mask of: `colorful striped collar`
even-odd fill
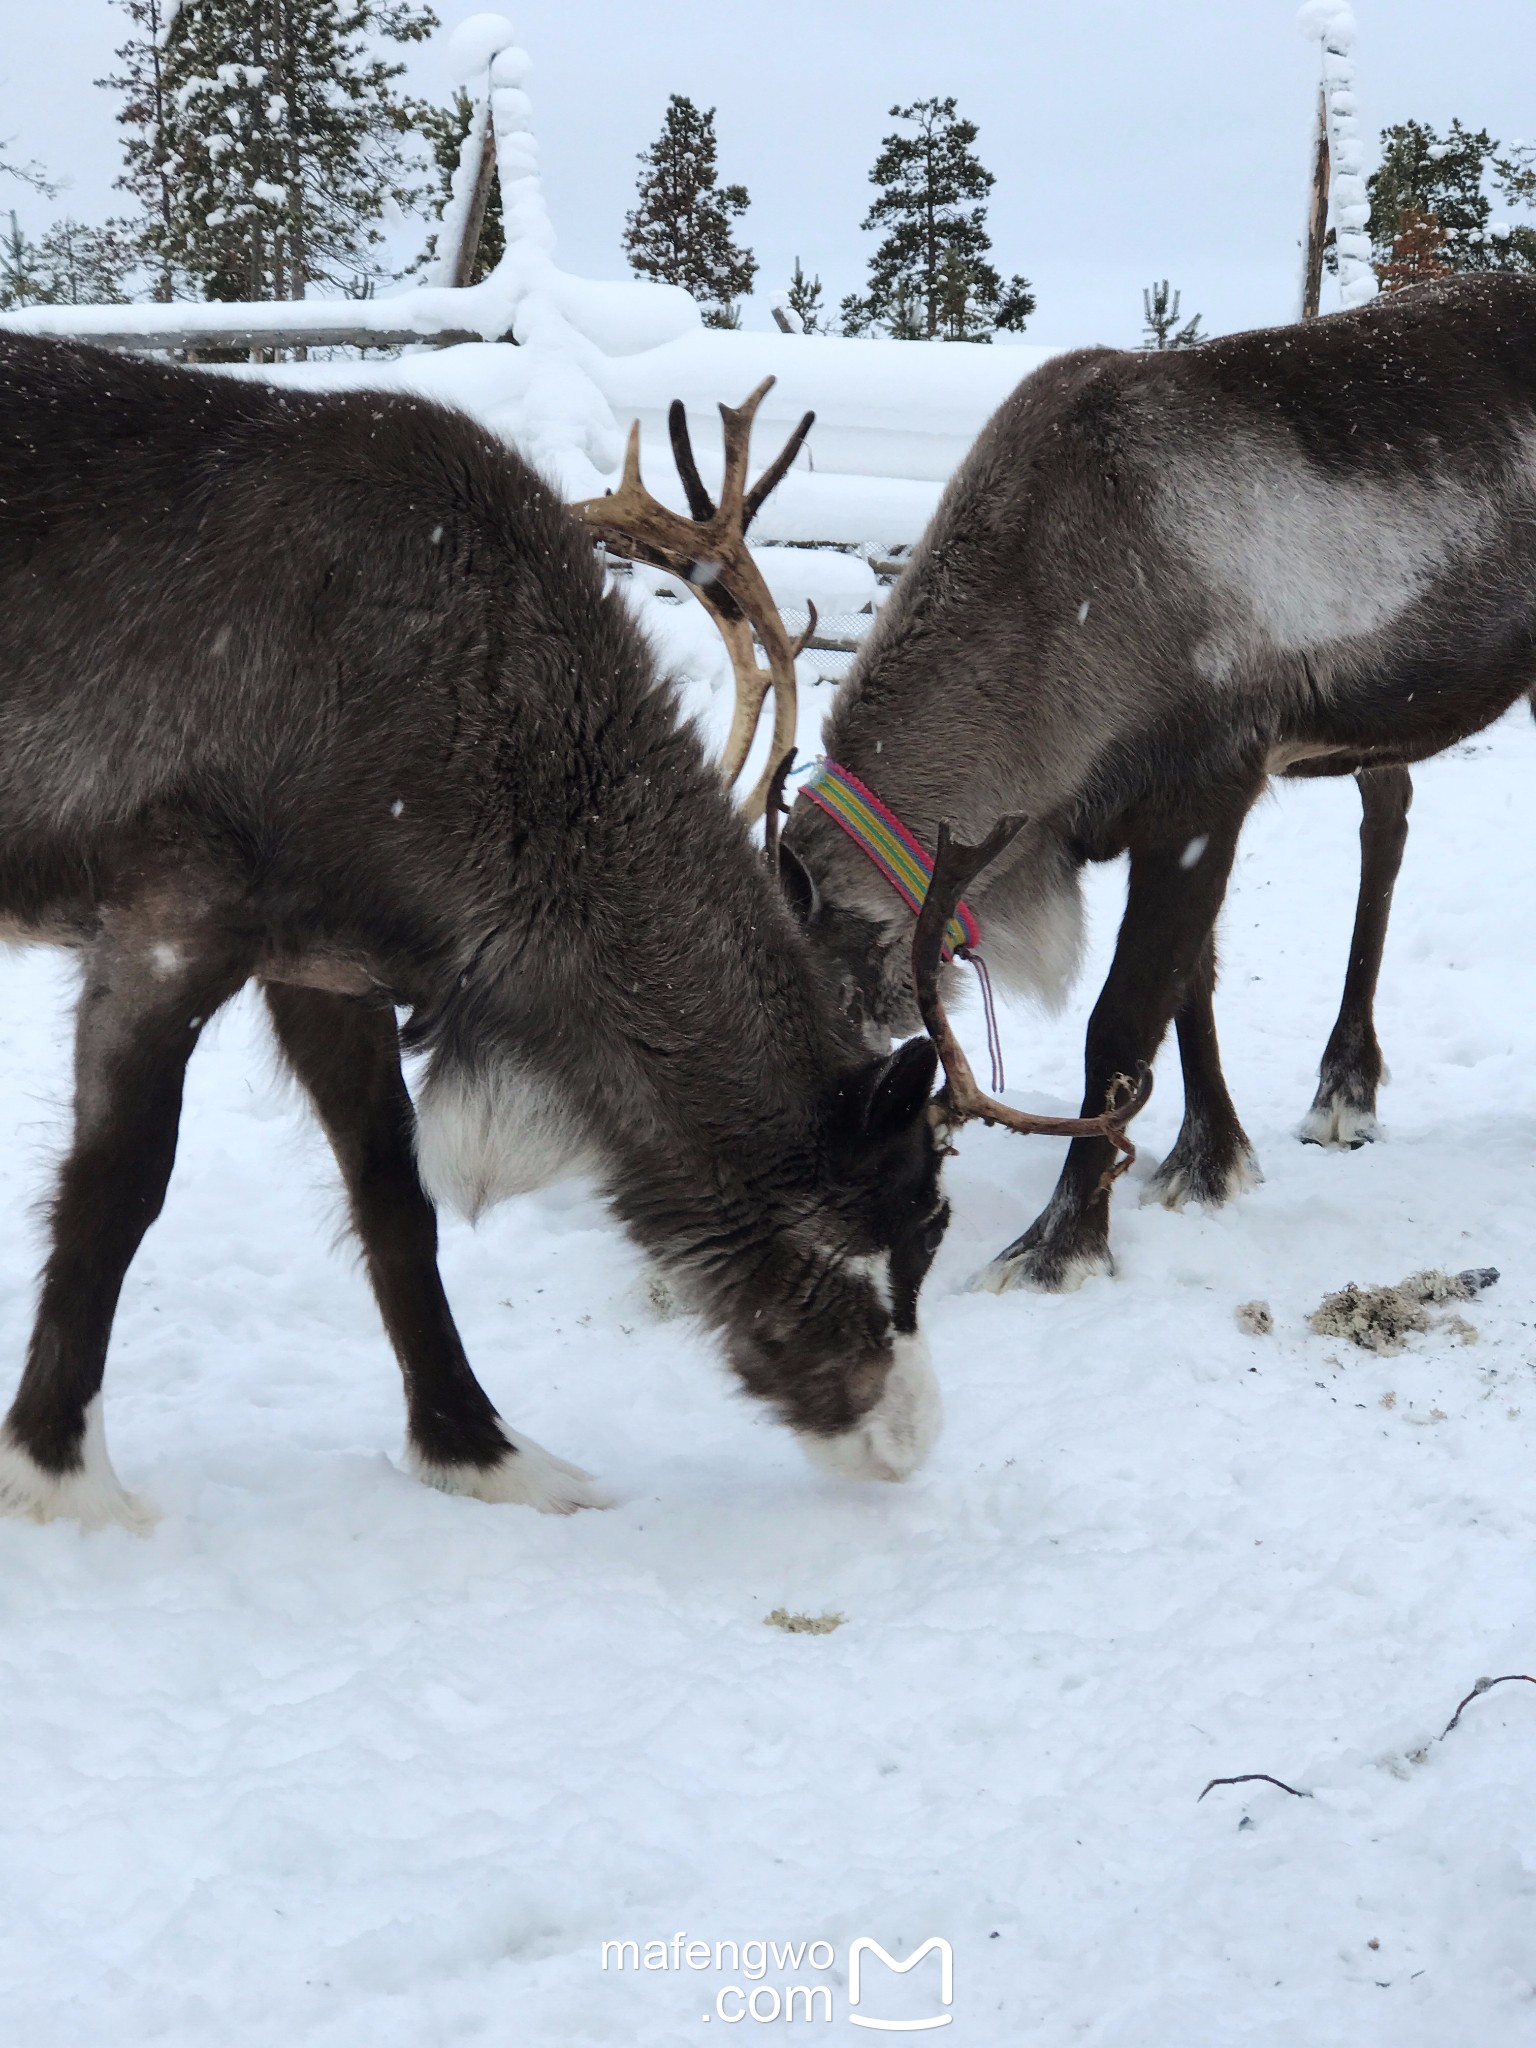
[[[925,900],[933,866],[933,858],[887,806],[850,771],[830,759],[823,759],[801,792],[839,824],[862,849],[916,916]],[[961,901],[947,927],[943,959],[972,954],[980,942],[979,924],[967,904]]]

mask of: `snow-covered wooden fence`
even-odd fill
[[[691,297],[677,288],[642,280],[596,281],[561,270],[539,176],[526,81],[531,62],[504,20],[480,14],[463,24],[450,45],[455,70],[471,95],[472,115],[438,237],[438,256],[430,283],[371,300],[26,308],[0,316],[0,326],[79,338],[123,349],[314,349],[342,343],[407,351],[392,359],[284,363],[226,370],[320,387],[371,385],[422,392],[468,410],[527,454],[573,499],[598,495],[615,479],[629,422],[640,419],[646,477],[657,494],[681,505],[665,425],[668,404],[680,397],[694,415],[701,462],[708,477],[714,405],[738,401],[767,375],[778,380],[758,418],[762,440],[785,437],[804,409],[818,414],[811,442],[756,523],[763,540],[888,547],[915,539],[933,512],[940,489],[990,412],[1049,350],[707,330]],[[494,272],[467,286],[493,164],[500,189],[507,248]]]

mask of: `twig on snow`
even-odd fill
[[[1311,1791],[1300,1790],[1267,1773],[1259,1772],[1225,1777],[1219,1777],[1211,1779],[1198,1797],[1197,1803],[1203,1800],[1209,1791],[1219,1786],[1232,1785],[1260,1781],[1267,1782],[1297,1798],[1312,1798]]]
[[[1506,1674],[1501,1676],[1480,1678],[1469,1693],[1461,1701],[1451,1719],[1437,1740],[1443,1740],[1458,1724],[1465,1707],[1494,1686],[1509,1682],[1523,1682],[1536,1684],[1536,1678],[1529,1674]]]

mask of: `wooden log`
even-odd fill
[[[470,330],[443,329],[426,332],[416,329],[382,329],[362,327],[305,326],[290,317],[257,326],[248,320],[225,328],[204,324],[151,331],[87,332],[72,336],[58,335],[110,350],[151,352],[184,351],[195,355],[216,348],[261,349],[328,346],[395,347],[425,344],[436,347],[483,341],[484,335]]]
[[[482,145],[471,202],[465,219],[463,239],[455,254],[450,284],[463,289],[472,283],[485,218],[496,173],[496,154],[494,129],[488,97],[484,107]]]
[[[1303,321],[1315,317],[1319,313],[1327,220],[1330,177],[1330,157],[1325,93],[1319,92],[1318,119],[1309,207],[1301,314]]]

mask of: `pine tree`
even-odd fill
[[[786,296],[788,305],[800,318],[803,333],[818,334],[826,331],[823,323],[822,286],[819,276],[808,279],[803,271],[799,257],[796,255],[794,269]]]
[[[1437,277],[1452,274],[1444,256],[1447,234],[1443,226],[1431,215],[1404,208],[1399,215],[1398,230],[1393,242],[1390,261],[1373,265],[1383,291],[1390,292]]]
[[[475,105],[469,93],[460,86],[450,107],[425,105],[417,110],[417,124],[428,144],[439,175],[435,210],[439,220],[451,194],[453,177],[459,163],[461,147],[469,134]],[[496,267],[505,251],[505,234],[499,183],[493,178],[470,283],[478,283]],[[426,268],[436,260],[438,235],[434,228],[420,257],[409,267],[413,272]]]
[[[890,109],[891,117],[914,126],[915,134],[894,133],[885,137],[869,178],[881,191],[862,223],[866,230],[885,230],[885,237],[870,260],[867,300],[855,302],[855,317],[867,317],[895,337],[988,341],[999,326],[1021,331],[1036,302],[1026,278],[1016,275],[1006,284],[990,262],[985,201],[996,180],[974,154],[977,125],[958,117],[954,98],[926,99]]]
[[[47,302],[47,292],[38,261],[38,251],[23,232],[13,209],[9,214],[9,230],[0,233],[0,309],[8,310],[26,305]]]
[[[127,14],[135,32],[114,52],[123,69],[95,83],[123,96],[116,120],[128,131],[123,143],[125,170],[114,184],[138,201],[138,217],[118,225],[119,231],[131,237],[152,264],[154,275],[152,298],[167,303],[176,296],[176,280],[169,252],[174,244],[175,194],[168,154],[168,110],[164,81],[166,28],[178,0],[114,0]]]
[[[1180,327],[1181,295],[1176,289],[1171,292],[1168,280],[1164,279],[1143,291],[1144,319],[1144,336],[1140,346],[1143,351],[1159,351],[1192,347],[1205,338],[1200,332],[1200,316],[1196,315]]]
[[[9,138],[0,138],[0,175],[9,176],[30,187],[44,196],[53,196],[57,189],[45,176],[40,166],[35,162],[21,163],[9,155]]]
[[[129,285],[142,260],[138,244],[117,226],[92,226],[66,216],[51,227],[36,250],[37,267],[48,303],[70,305],[127,303],[131,299]]]
[[[165,118],[160,137],[173,193],[173,218],[163,246],[154,238],[155,254],[188,274],[211,300],[300,299],[310,281],[342,286],[352,277],[377,273],[386,202],[410,210],[423,196],[401,142],[415,113],[393,90],[405,67],[372,53],[369,40],[419,41],[436,26],[435,16],[408,0],[182,0],[167,32],[162,80]]]
[[[1444,271],[1475,272],[1499,269],[1536,270],[1536,229],[1496,221],[1484,185],[1491,180],[1510,204],[1529,204],[1536,195],[1536,176],[1531,176],[1522,149],[1501,157],[1501,145],[1482,129],[1473,132],[1454,119],[1444,138],[1428,125],[1411,120],[1383,130],[1381,164],[1368,181],[1371,204],[1369,227],[1378,277],[1395,262],[1394,248],[1405,212],[1439,227],[1445,236],[1434,252]]]
[[[683,287],[701,304],[706,324],[733,328],[739,324],[738,299],[750,292],[758,266],[753,253],[732,241],[732,223],[745,213],[750,201],[743,185],[718,186],[714,108],[701,112],[687,96],[670,95],[662,130],[656,142],[639,156],[638,206],[626,216],[624,244],[633,270]]]

